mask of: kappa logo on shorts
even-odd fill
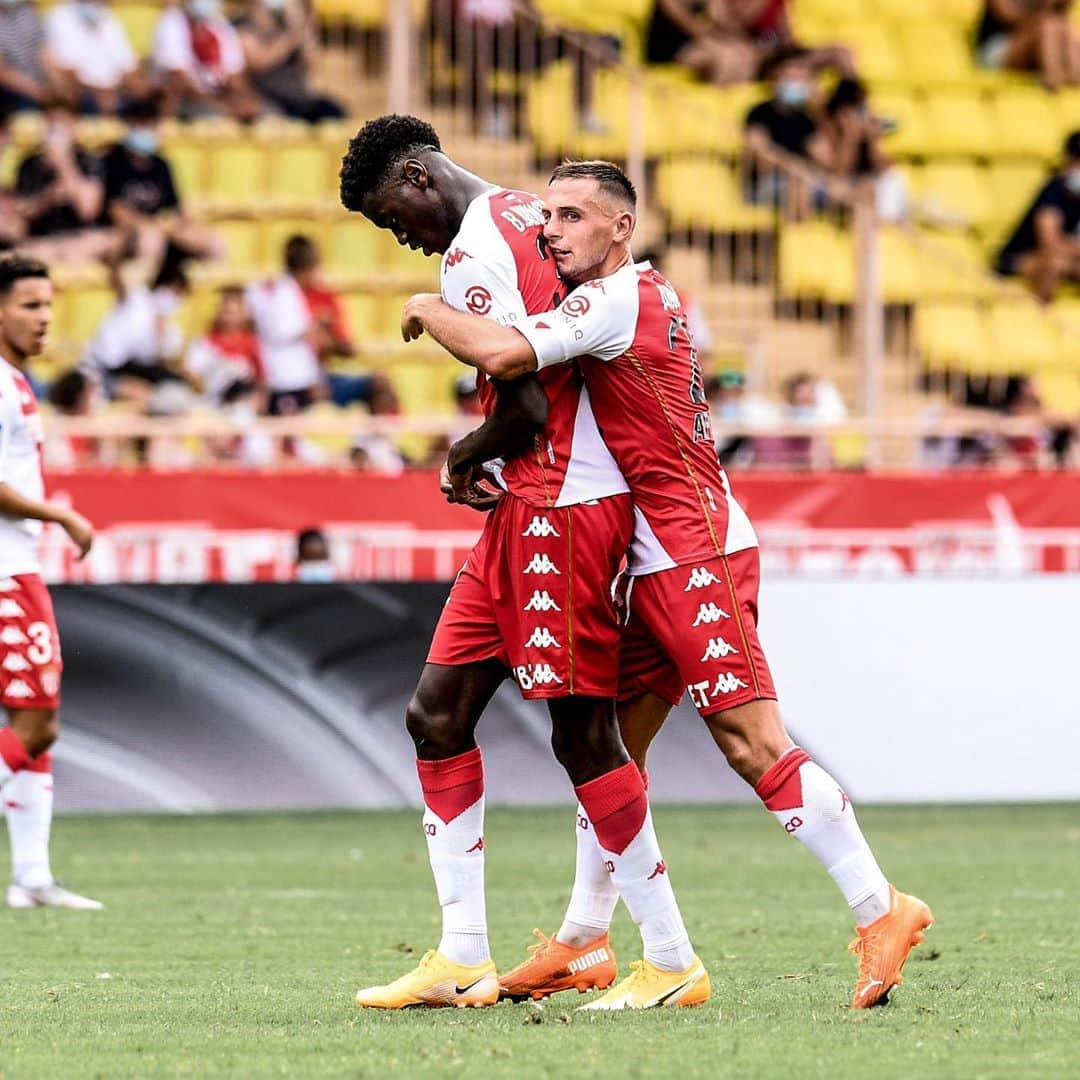
[[[6,656],[1,666],[5,671],[12,672],[18,672],[31,670],[32,666],[21,653],[13,652]]]
[[[739,689],[746,689],[748,684],[738,679],[733,673],[729,672],[720,675],[711,691],[710,696],[714,698],[722,694],[726,695],[734,692]]]
[[[546,516],[542,517],[534,514],[529,526],[520,534],[524,537],[550,537],[561,538],[559,534]]]
[[[718,585],[722,583],[719,578],[718,580],[707,567],[697,567],[692,569],[686,586],[683,592],[688,592],[693,590],[707,587],[711,585]]]
[[[547,590],[536,590],[526,605],[524,606],[523,611],[549,612],[550,611],[561,612],[561,609],[551,596]]]
[[[529,639],[524,644],[523,648],[547,648],[551,647],[558,648],[562,648],[561,644],[557,640],[547,627],[535,627]]]
[[[0,602],[0,618],[17,618],[25,616],[25,611],[14,599],[5,599]]]
[[[562,685],[563,681],[555,672],[550,664],[546,663],[531,665],[525,665],[514,668],[514,675],[521,689],[525,691],[531,690],[537,687],[549,685]]]
[[[530,562],[525,568],[523,573],[528,574],[549,574],[553,573],[561,576],[561,573],[546,553],[535,553]]]
[[[16,591],[20,588],[18,582],[9,577],[10,578],[0,579],[0,592],[5,592]]]
[[[26,644],[29,640],[19,628],[14,626],[8,626],[0,630],[0,643],[11,646]]]
[[[22,679],[16,679],[9,682],[2,695],[7,698],[24,699],[32,698],[34,695],[30,687]]]
[[[701,660],[703,662],[710,660],[720,659],[732,654],[738,655],[738,650],[722,637],[714,637],[709,640],[706,647],[705,652]]]
[[[702,603],[699,608],[696,618],[692,625],[695,628],[703,624],[711,624],[721,620],[731,618],[730,614],[726,612],[711,601],[709,604]]]

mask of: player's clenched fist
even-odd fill
[[[424,332],[424,326],[422,318],[422,307],[433,300],[437,301],[441,298],[436,294],[420,293],[414,295],[405,305],[402,312],[401,327],[403,339],[407,342],[418,339]]]
[[[57,520],[78,549],[80,559],[86,556],[92,547],[94,536],[94,529],[92,523],[86,518],[73,509],[67,509]]]

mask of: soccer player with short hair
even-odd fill
[[[50,748],[57,738],[62,664],[60,643],[49,593],[41,577],[37,546],[43,522],[54,522],[63,527],[84,557],[92,545],[93,527],[75,510],[45,500],[41,464],[42,425],[33,391],[23,371],[28,360],[42,352],[51,320],[53,289],[45,264],[16,254],[0,258],[0,647],[0,694],[9,724],[0,730],[0,793],[4,801],[12,853],[13,881],[6,893],[6,905],[17,908],[48,907],[100,909],[102,904],[58,886],[50,868],[49,847],[53,805],[53,781]]]
[[[654,992],[639,1005],[694,1005],[709,997],[709,979],[686,933],[654,831],[642,775],[623,747],[614,711],[620,626],[610,590],[631,535],[633,518],[625,481],[601,438],[577,373],[563,366],[516,384],[484,382],[481,393],[488,419],[447,462],[454,483],[468,495],[492,442],[513,451],[493,474],[505,490],[452,588],[407,715],[425,806],[423,825],[443,916],[443,938],[415,969],[389,985],[360,990],[358,1005],[392,1009],[418,1005],[487,1005],[499,1000],[499,984],[487,941],[484,887],[484,792],[482,760],[474,729],[487,703],[510,672],[525,697],[546,700],[552,720],[552,747],[592,820],[609,876],[640,928]],[[413,116],[385,116],[367,123],[351,142],[341,173],[342,203],[426,254],[441,253],[441,293],[448,303],[492,325],[513,325],[558,303],[565,290],[541,237],[543,207],[536,195],[496,187],[459,166],[444,153],[434,128]],[[593,950],[577,980],[583,988],[608,986],[616,974],[611,956]]]
[[[500,327],[455,311],[430,294],[413,298],[402,314],[406,340],[426,331],[458,358],[499,379],[580,364],[599,428],[630,486],[637,521],[628,556],[627,617],[620,682],[620,717],[627,746],[641,764],[649,742],[685,687],[733,769],[750,783],[787,832],[801,841],[825,865],[855,914],[860,968],[852,1007],[883,1004],[933,917],[925,902],[894,890],[877,865],[845,792],[786,732],[756,627],[759,571],[757,539],[717,460],[702,378],[685,312],[675,288],[646,263],[634,264],[629,247],[635,224],[635,191],[623,172],[608,162],[578,162],[556,168],[546,196],[544,237],[563,279],[577,286],[556,310]],[[562,988],[560,942],[578,946],[581,933],[605,933],[615,904],[585,830],[579,830],[578,880],[560,933],[500,983],[516,996],[541,996]],[[620,1007],[634,992],[635,973],[591,1007]]]

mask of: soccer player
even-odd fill
[[[610,589],[632,532],[632,513],[625,481],[601,439],[577,372],[563,366],[514,386],[484,384],[482,393],[489,422],[465,439],[470,450],[449,462],[457,481],[490,456],[482,445],[498,425],[495,401],[513,394],[518,454],[496,471],[505,491],[453,585],[407,714],[425,806],[423,825],[444,922],[441,943],[412,971],[389,985],[363,989],[356,995],[359,1005],[392,1009],[418,1005],[486,1006],[499,999],[499,985],[487,940],[484,883],[484,790],[482,758],[473,733],[482,711],[509,672],[525,697],[546,700],[552,720],[552,745],[592,823],[610,878],[642,931],[645,956],[632,1006],[698,1004],[710,995],[707,973],[690,946],[651,821],[642,775],[621,743],[614,709],[620,629]],[[430,125],[414,117],[384,116],[365,125],[351,143],[340,175],[342,202],[415,248],[442,253],[441,286],[446,302],[492,325],[512,325],[559,302],[564,289],[541,237],[543,204],[532,194],[495,187],[450,161]],[[616,969],[608,954],[588,957],[578,980],[583,988],[610,985]]]
[[[12,850],[13,880],[5,895],[9,908],[50,907],[100,909],[102,904],[65,889],[55,882],[50,866],[49,845],[53,804],[53,781],[50,748],[57,738],[62,664],[59,639],[49,593],[42,580],[36,548],[42,522],[54,522],[63,527],[84,557],[93,541],[93,526],[76,511],[44,500],[41,461],[42,428],[34,393],[22,370],[28,360],[42,351],[50,324],[53,290],[45,264],[16,255],[0,258],[0,694],[9,724],[0,730],[0,780]]]
[[[623,646],[620,694],[624,736],[639,762],[658,725],[686,688],[730,765],[752,786],[786,831],[800,841],[825,865],[855,914],[860,967],[852,1007],[883,1004],[933,917],[925,902],[894,890],[879,869],[842,787],[790,740],[781,719],[771,676],[756,632],[759,565],[756,538],[748,518],[734,498],[716,457],[701,373],[683,306],[674,288],[647,264],[634,264],[629,247],[635,223],[635,191],[620,169],[603,161],[563,165],[555,170],[546,198],[544,236],[563,278],[577,286],[556,310],[500,327],[455,311],[432,296],[419,296],[406,305],[402,328],[407,341],[426,330],[455,356],[500,379],[580,362],[599,428],[630,486],[637,520],[629,553],[628,624]],[[560,990],[560,941],[574,945],[582,932],[606,931],[614,901],[585,843],[579,844],[578,877],[566,922],[554,940],[501,982],[516,995]],[[621,983],[592,1007],[619,1006]]]

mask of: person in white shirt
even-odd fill
[[[139,73],[139,63],[124,26],[104,0],[71,0],[55,7],[48,13],[46,22],[47,46],[65,83],[68,97],[80,105],[82,111],[111,115],[118,111],[122,95],[133,96],[145,92],[146,86]]]
[[[236,30],[223,15],[220,0],[183,0],[183,4],[164,10],[155,28],[152,58],[153,65],[164,77],[167,115],[217,113],[224,112],[241,120],[253,120],[261,110],[261,104],[251,90],[246,76],[244,52]]]
[[[52,315],[53,290],[45,264],[16,254],[0,259],[0,645],[0,698],[9,722],[0,731],[0,782],[11,844],[14,879],[5,896],[9,908],[56,907],[100,909],[103,905],[57,885],[50,869],[49,848],[53,801],[53,781],[50,748],[57,738],[62,662],[59,639],[49,593],[42,579],[36,546],[44,521],[61,525],[84,558],[93,543],[93,525],[73,509],[45,500],[41,465],[42,425],[33,391],[22,370],[29,359],[43,351]]]

